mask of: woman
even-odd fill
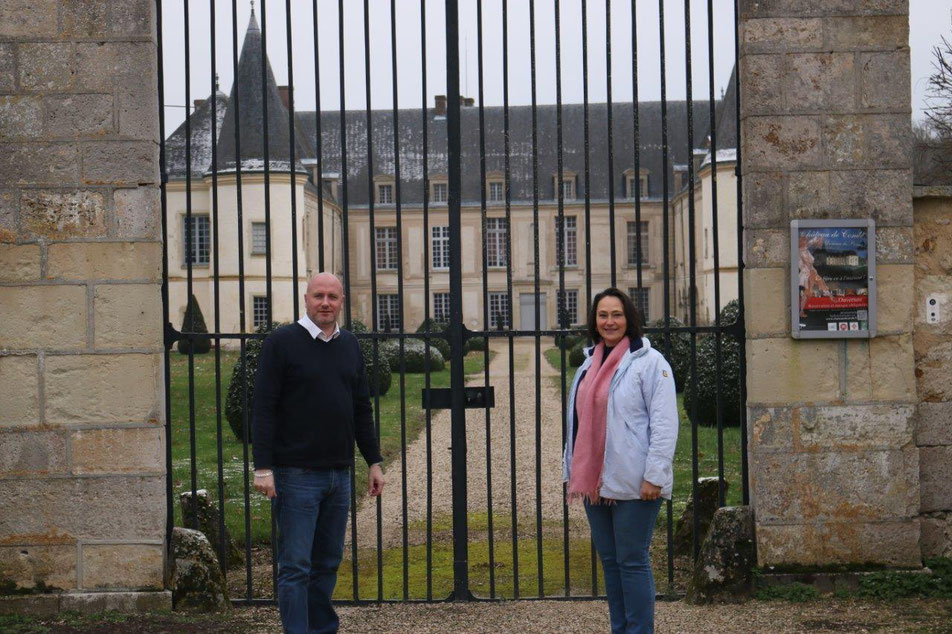
[[[563,476],[568,485],[569,500],[583,500],[595,546],[602,562],[612,634],[653,632],[655,589],[648,548],[662,500],[671,498],[673,482],[672,461],[678,433],[678,419],[674,378],[669,364],[642,334],[639,318],[630,297],[612,287],[595,296],[588,318],[589,335],[595,345],[586,351],[587,357],[576,373],[567,407]]]

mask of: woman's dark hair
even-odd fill
[[[597,308],[600,301],[607,296],[615,297],[621,301],[626,321],[626,335],[630,340],[641,339],[643,335],[641,319],[633,302],[627,294],[616,288],[612,287],[606,289],[595,296],[592,302],[588,319],[588,333],[591,340],[596,344],[603,340],[597,329]]]

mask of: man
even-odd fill
[[[369,494],[379,496],[385,483],[380,464],[382,460],[373,428],[367,378],[358,342],[352,333],[339,329],[338,319],[344,298],[341,281],[331,273],[318,273],[310,279],[304,298],[306,317],[272,332],[264,342],[256,376],[253,403],[254,487],[271,499],[278,526],[278,564],[277,595],[285,632],[336,632],[340,623],[331,602],[341,558],[351,495],[349,469],[353,463],[355,441],[369,467]]]

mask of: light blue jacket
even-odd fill
[[[674,376],[669,364],[657,350],[652,349],[648,338],[642,338],[642,348],[627,351],[613,375],[610,386],[606,440],[600,497],[621,500],[639,499],[643,479],[662,488],[661,496],[670,500],[673,486],[673,461],[679,426],[677,403]],[[567,403],[566,420],[566,444],[563,459],[563,479],[568,483],[573,457],[573,431],[575,424],[575,401],[578,384],[592,363],[591,354],[593,348],[588,348],[585,360],[576,373]]]

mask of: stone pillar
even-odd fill
[[[153,0],[5,0],[0,3],[0,400],[0,592],[59,589],[73,592],[36,597],[51,609],[75,609],[95,591],[97,608],[144,605],[132,591],[155,590],[145,602],[153,607],[169,603],[164,587],[166,513],[162,352],[161,247],[158,162],[157,53]]]
[[[910,96],[907,0],[831,0],[822,2],[742,0],[739,31],[745,239],[750,480],[760,565],[884,564],[890,566],[921,566],[919,507],[919,453],[914,440],[916,389],[913,348],[914,261],[910,140]],[[795,340],[790,337],[789,221],[795,218],[868,218],[877,222],[878,334],[873,340]]]

